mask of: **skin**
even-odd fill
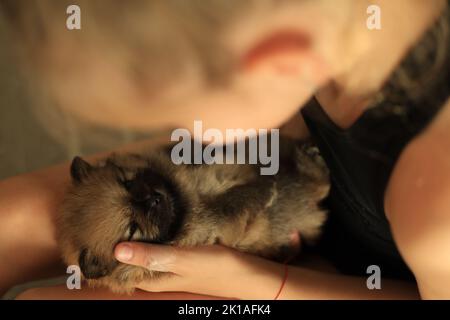
[[[166,95],[150,101],[128,92],[126,98],[136,103],[127,104],[126,112],[118,108],[99,119],[99,108],[72,108],[69,103],[65,104],[73,113],[92,121],[136,127],[190,127],[195,119],[204,120],[204,127],[224,128],[273,128],[285,123],[285,130],[302,125],[292,114],[314,93],[335,123],[344,128],[350,126],[364,111],[371,96],[377,91],[411,45],[419,38],[441,11],[443,0],[430,7],[426,1],[381,1],[370,2],[381,6],[383,14],[383,29],[375,32],[359,27],[365,23],[367,3],[363,1],[343,1],[341,10],[335,10],[326,1],[312,2],[276,11],[267,19],[250,16],[237,33],[230,29],[229,44],[242,58],[242,65],[227,88],[206,91],[195,74],[184,74],[183,85],[171,88]],[[447,102],[432,124],[403,151],[392,175],[385,197],[385,208],[397,246],[416,277],[418,285],[383,279],[383,290],[367,290],[366,278],[350,277],[312,267],[289,267],[289,276],[280,299],[369,299],[450,298],[450,215],[450,147],[450,103]],[[185,292],[204,295],[236,298],[273,299],[280,286],[284,271],[283,265],[218,246],[185,249],[136,243],[121,243],[116,248],[116,258],[120,261],[176,274],[168,280],[141,284],[134,298],[158,298],[157,292]],[[52,220],[63,191],[69,180],[67,166],[65,165],[13,178],[0,182],[0,255],[0,286],[3,290],[13,284],[41,276],[57,263],[57,244],[53,238],[54,228]],[[116,297],[109,293],[84,288],[80,291],[68,291],[64,286],[27,291],[18,298],[88,298]],[[248,55],[258,44],[258,39],[267,39],[276,34],[285,34],[286,24],[297,39],[310,38],[310,46],[305,46],[304,41],[277,41],[257,55]],[[174,109],[169,116],[161,110]],[[348,12],[352,12],[352,19],[347,19]],[[314,26],[308,23],[314,17]],[[20,232],[14,227],[20,223]],[[306,133],[301,129],[296,135]],[[409,23],[414,16],[414,24]]]

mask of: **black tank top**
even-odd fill
[[[342,273],[356,275],[366,275],[368,265],[379,265],[383,276],[396,278],[413,279],[412,274],[401,257],[393,240],[389,225],[384,212],[384,195],[389,178],[402,149],[427,126],[449,97],[449,55],[448,18],[448,7],[435,24],[409,53],[381,91],[381,99],[369,109],[348,129],[343,130],[335,125],[314,98],[301,111],[309,130],[312,138],[318,146],[330,170],[331,184],[330,194],[325,204],[330,209],[330,218],[325,228],[324,237],[320,246],[323,254],[330,259]]]

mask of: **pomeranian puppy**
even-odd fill
[[[329,178],[328,171],[316,148],[306,143],[284,142],[280,158],[280,169],[276,175],[264,176],[259,174],[259,166],[246,164],[174,165],[166,147],[143,154],[115,154],[93,166],[77,156],[73,161],[71,167],[72,184],[63,202],[57,222],[57,235],[64,261],[69,265],[78,265],[90,285],[108,287],[116,292],[132,292],[137,284],[143,280],[159,277],[162,273],[120,263],[114,258],[113,249],[120,241],[134,241],[181,246],[220,244],[245,252],[280,261],[284,261],[294,254],[291,243],[291,237],[294,232],[300,233],[302,243],[313,244],[319,237],[327,215],[320,203],[329,192]]]

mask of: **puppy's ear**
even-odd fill
[[[85,278],[90,279],[97,279],[101,277],[105,276],[111,273],[118,263],[118,262],[112,259],[109,263],[107,260],[103,260],[95,255],[88,249],[83,249],[79,256],[79,266]]]
[[[73,181],[78,183],[82,181],[87,177],[92,170],[93,168],[91,165],[80,157],[79,158],[78,156],[73,159],[70,170],[71,176],[73,180]]]

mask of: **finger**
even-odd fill
[[[300,232],[295,231],[291,233],[290,237],[291,245],[296,253],[300,252],[301,246],[302,245],[301,241],[301,237],[299,233]]]
[[[301,249],[301,239],[300,235],[298,231],[293,231],[290,235],[290,248],[288,256],[285,258],[284,263],[288,263],[296,257],[299,253]]]
[[[115,248],[114,253],[117,260],[127,264],[143,267],[153,271],[168,272],[176,273],[177,269],[176,266],[178,253],[176,249],[171,246],[157,245],[135,242],[121,242]]]

